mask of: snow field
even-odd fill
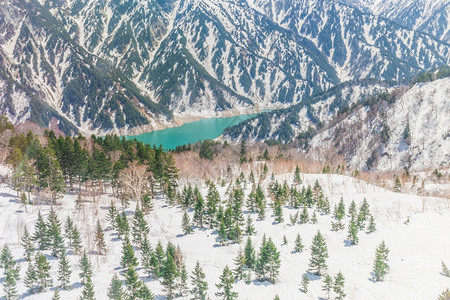
[[[273,299],[277,293],[281,299],[314,299],[327,297],[321,290],[322,281],[318,276],[310,275],[309,291],[305,295],[300,289],[301,276],[307,271],[310,257],[310,246],[313,237],[319,229],[324,236],[328,247],[328,272],[334,276],[341,270],[345,278],[345,289],[348,299],[433,299],[450,285],[450,279],[441,275],[441,260],[450,265],[450,212],[448,199],[425,197],[394,193],[347,176],[315,174],[302,174],[303,185],[312,185],[316,179],[321,183],[325,195],[329,197],[332,210],[342,195],[347,209],[351,201],[355,200],[358,207],[366,197],[377,226],[377,231],[370,234],[359,232],[359,244],[355,246],[346,246],[347,227],[341,232],[331,232],[331,216],[317,214],[319,224],[290,225],[289,215],[296,213],[295,209],[285,207],[283,211],[285,222],[275,225],[271,207],[267,207],[265,221],[256,221],[256,214],[251,214],[257,233],[252,239],[255,249],[259,251],[261,240],[264,233],[273,240],[281,254],[280,274],[276,284],[254,281],[249,286],[242,280],[233,287],[239,294],[239,299]],[[154,210],[146,216],[150,229],[149,239],[154,248],[159,239],[165,248],[168,241],[180,246],[189,274],[194,270],[195,263],[199,261],[206,275],[211,299],[215,299],[216,285],[225,265],[234,268],[234,260],[240,248],[244,248],[247,237],[243,236],[243,243],[220,247],[216,239],[216,232],[209,229],[195,229],[194,234],[182,236],[181,221],[183,211],[181,207],[169,207],[163,199],[157,197],[154,202]],[[114,273],[122,270],[119,266],[121,255],[122,243],[113,231],[106,229],[110,226],[105,219],[111,196],[105,195],[93,202],[86,202],[80,211],[75,210],[75,195],[66,195],[55,208],[62,223],[70,214],[80,230],[86,251],[93,249],[93,231],[98,217],[104,227],[108,251],[106,256],[97,256],[94,251],[88,252],[94,269],[93,282],[97,299],[106,299],[107,288]],[[13,192],[7,185],[0,185],[0,246],[7,243],[21,266],[21,280],[18,285],[18,293],[25,299],[50,299],[52,290],[40,294],[28,295],[23,284],[27,264],[22,258],[23,250],[17,245],[25,224],[32,233],[39,208],[45,219],[50,206],[28,206],[26,213]],[[390,271],[384,282],[372,282],[371,274],[376,248],[383,239],[390,251],[389,258]],[[72,267],[72,290],[60,292],[62,299],[76,299],[80,296],[82,289],[79,279],[78,257],[69,251],[69,257]],[[165,299],[163,288],[159,281],[145,278],[144,270],[137,266],[138,273],[158,299]],[[296,233],[300,233],[305,248],[302,253],[292,253]],[[48,255],[55,284],[58,260]],[[292,182],[292,174],[276,175],[278,182]],[[131,222],[135,204],[131,203],[126,211]],[[226,187],[217,187],[224,201]],[[205,184],[199,187],[205,197],[207,189]],[[250,192],[251,184],[247,184],[246,195]],[[283,234],[289,243],[283,246]],[[409,215],[410,225],[403,223]],[[192,220],[194,212],[190,209],[189,214]],[[347,226],[349,218],[345,216],[344,221]],[[262,185],[267,186],[269,181],[265,180]],[[92,201],[91,197],[83,200]]]

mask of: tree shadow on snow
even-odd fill
[[[309,280],[312,281],[314,281],[321,280],[321,276],[308,272],[304,272],[302,276],[307,275]]]
[[[344,240],[344,246],[347,247],[351,247],[356,245],[353,245],[351,241],[347,240]]]
[[[6,197],[10,198],[10,197],[14,198],[18,198],[14,195],[9,193],[0,193],[0,197]]]
[[[252,281],[254,285],[259,286],[269,286],[274,284],[269,281],[268,280],[260,281],[256,279]]]
[[[73,283],[71,287],[70,288],[70,289],[74,289],[81,288],[83,286],[80,282],[76,282],[74,283]]]

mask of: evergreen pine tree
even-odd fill
[[[366,198],[364,198],[360,208],[359,214],[361,215],[363,220],[366,221],[368,218],[370,214],[370,210],[369,205]]]
[[[120,300],[124,299],[125,294],[124,294],[122,281],[120,280],[119,279],[116,273],[115,273],[112,278],[110,284],[108,288],[107,295],[110,300]]]
[[[76,254],[80,254],[81,252],[82,247],[81,244],[81,237],[79,232],[76,226],[74,226],[72,232],[72,236],[73,240],[72,241],[72,247]]]
[[[123,238],[129,234],[129,225],[127,217],[125,211],[122,211],[122,213],[117,214],[116,221],[118,234],[119,238]]]
[[[38,253],[36,255],[36,262],[35,266],[37,282],[37,289],[39,292],[43,291],[52,284],[52,280],[50,274],[50,265],[47,259],[44,254]]]
[[[16,263],[14,260],[13,256],[7,244],[6,246],[6,243],[2,249],[0,256],[0,267],[3,267],[4,269],[4,273],[6,274],[8,270],[9,269],[14,268]]]
[[[37,273],[35,268],[32,262],[30,261],[28,264],[27,270],[25,275],[24,282],[25,286],[27,287],[30,294],[32,294],[36,292],[38,287],[37,286]]]
[[[304,224],[308,223],[309,219],[309,216],[308,211],[306,207],[304,207],[301,214],[300,214],[299,218],[301,223]]]
[[[143,283],[139,278],[133,265],[128,265],[128,267],[124,274],[125,280],[126,294],[128,299],[137,299],[139,294],[139,292],[143,284]]]
[[[326,196],[323,200],[322,209],[322,213],[327,215],[330,214],[331,210],[330,207],[330,203],[327,197]]]
[[[365,227],[365,218],[361,211],[360,213],[358,213],[356,220],[357,229],[359,230],[363,230]]]
[[[374,280],[379,281],[383,281],[385,276],[389,270],[388,259],[389,250],[386,246],[384,241],[382,241],[382,243],[377,247],[376,252],[375,260],[374,264],[373,273]]]
[[[275,295],[274,300],[280,300],[280,297],[277,295]]]
[[[296,241],[295,239],[295,244],[294,251],[299,253],[303,251],[304,247],[303,243],[302,245],[302,241],[300,235],[301,234],[297,234]]]
[[[238,295],[237,293],[232,290],[232,289],[234,282],[233,274],[232,273],[228,266],[226,266],[223,271],[221,276],[220,277],[220,283],[216,285],[220,292],[216,292],[215,295],[220,297],[222,299],[226,300],[230,300],[237,299]]]
[[[134,243],[140,247],[142,246],[142,243],[144,236],[148,235],[149,231],[148,223],[145,221],[143,212],[139,208],[137,205],[132,223],[132,233],[133,243]]]
[[[132,265],[134,267],[138,265],[137,259],[132,245],[131,244],[129,239],[128,236],[126,236],[122,246],[122,256],[120,265],[124,268],[129,267],[127,266]]]
[[[269,239],[262,250],[266,253],[265,254],[264,260],[266,260],[266,264],[267,272],[269,276],[269,280],[273,283],[275,283],[277,276],[278,276],[281,262],[280,259],[280,252],[278,252],[275,245],[271,239],[270,237]]]
[[[353,216],[348,226],[348,232],[347,239],[350,243],[352,245],[357,245],[359,241],[358,234],[358,227],[354,216]]]
[[[313,241],[311,247],[311,257],[309,265],[310,270],[314,272],[315,274],[320,276],[322,273],[322,271],[327,269],[326,259],[328,258],[328,253],[326,243],[322,235],[319,230],[315,236],[314,235]]]
[[[106,244],[104,236],[104,233],[99,220],[97,220],[96,231],[95,230],[94,241],[95,245],[97,249],[97,253],[101,255],[105,254],[106,252]]]
[[[80,259],[79,263],[79,267],[81,271],[79,275],[81,282],[83,285],[86,284],[87,279],[90,278],[91,278],[93,271],[92,273],[92,268],[91,263],[87,255],[86,251],[84,251]]]
[[[109,221],[112,229],[117,229],[116,218],[117,220],[118,211],[115,205],[113,200],[111,200],[106,217],[106,220]]]
[[[64,230],[65,231],[64,236],[67,239],[69,248],[73,248],[73,239],[74,241],[73,234],[74,226],[73,222],[70,217],[71,216],[68,216],[65,223]]]
[[[164,263],[162,274],[163,279],[162,283],[166,292],[166,296],[169,300],[175,298],[176,279],[178,275],[178,271],[176,267],[173,254],[171,252],[169,245],[168,246],[166,252],[166,259]]]
[[[311,219],[311,223],[313,224],[317,224],[318,221],[317,218],[316,212],[314,211],[312,216]]]
[[[255,192],[256,194],[256,208],[259,220],[264,220],[265,218],[265,210],[266,202],[264,193],[261,186],[258,183],[258,185]]]
[[[63,253],[60,258],[58,264],[58,274],[57,278],[60,284],[60,287],[64,289],[68,289],[69,288],[70,280],[70,276],[72,272],[70,269],[70,266],[65,253]]]
[[[255,257],[255,251],[251,241],[250,236],[247,240],[246,245],[244,249],[245,265],[247,268],[252,269],[255,267],[256,260]]]
[[[184,262],[179,273],[178,280],[179,280],[178,284],[177,282],[178,296],[182,296],[181,297],[185,296],[188,290],[187,286],[188,276],[188,274]]]
[[[206,300],[207,296],[206,292],[208,288],[207,282],[203,279],[205,279],[205,275],[198,261],[197,262],[193,272],[192,273],[191,279],[193,287],[191,291],[192,298],[190,299],[195,300]]]
[[[52,297],[52,300],[59,300],[61,299],[60,295],[59,290],[58,288],[55,288],[54,293]]]
[[[301,284],[303,292],[306,293],[308,292],[308,286],[310,281],[308,276],[309,275],[305,274],[302,277],[302,279]]]
[[[244,254],[240,249],[238,255],[234,260],[235,264],[235,269],[233,270],[234,276],[237,281],[241,280],[244,276],[244,270],[246,265],[245,256]]]
[[[283,245],[287,245],[288,242],[286,237],[284,234],[283,239]]]
[[[327,299],[330,299],[330,293],[333,289],[334,285],[333,277],[331,275],[327,274],[326,274],[323,280],[322,292],[323,291],[327,293]]]
[[[145,269],[148,274],[148,277],[151,277],[153,272],[152,263],[152,261],[153,251],[149,241],[148,240],[147,236],[145,236],[142,243],[141,250],[141,260],[143,268]]]
[[[44,220],[39,210],[38,212],[38,216],[37,220],[35,224],[35,230],[33,235],[33,239],[36,243],[37,241],[38,249],[41,250],[46,250],[49,242],[47,232],[47,225]]]
[[[19,276],[18,271],[17,271],[13,268],[8,268],[5,273],[4,282],[3,280],[4,295],[5,299],[8,300],[16,299],[18,294],[17,293],[17,281],[19,280]]]
[[[24,249],[24,255],[26,260],[30,262],[31,260],[31,256],[34,250],[34,245],[32,241],[32,238],[29,233],[26,226],[25,226],[23,235],[21,238],[21,245]]]
[[[218,192],[215,185],[211,183],[208,190],[206,208],[205,215],[208,225],[209,223],[210,228],[214,228],[216,225],[216,217],[218,204],[221,202],[219,193]]]
[[[245,276],[245,282],[248,286],[251,282],[252,278],[252,271],[251,269],[247,269],[247,274]]]
[[[342,196],[335,212],[335,216],[334,216],[338,221],[342,220],[345,215],[345,206]]]
[[[228,238],[227,229],[223,218],[221,218],[218,233],[218,239],[221,245],[224,246],[228,240]]]
[[[259,281],[262,281],[268,279],[273,283],[274,283],[279,272],[280,262],[279,258],[280,254],[277,250],[273,242],[270,238],[267,242],[264,235],[262,243],[256,263],[255,271]]]
[[[400,179],[399,178],[397,175],[394,175],[394,192],[396,192],[400,193],[402,188]]]
[[[349,207],[348,211],[348,215],[351,217],[355,216],[356,218],[356,204],[354,200],[353,199]]]
[[[152,261],[152,264],[154,271],[153,273],[158,277],[162,275],[163,265],[165,254],[161,242],[158,242],[158,243],[155,249],[154,254]]]
[[[275,221],[278,223],[282,223],[284,221],[283,214],[282,206],[280,201],[275,201],[274,205],[274,209]]]
[[[346,295],[344,291],[344,283],[345,279],[341,272],[340,272],[335,276],[334,280],[334,284],[333,289],[334,291],[337,295],[336,299],[340,300],[344,299]]]
[[[290,214],[290,221],[292,226],[294,226],[297,222],[299,216],[297,211],[295,214]]]
[[[371,214],[369,221],[368,227],[367,229],[369,233],[375,232],[376,230],[376,226],[374,217]]]
[[[190,218],[186,210],[185,210],[183,214],[182,221],[182,227],[184,235],[186,235],[192,233],[193,231],[191,224]]]
[[[84,286],[82,292],[80,299],[83,300],[93,300],[95,299],[94,295],[95,296],[93,284],[91,276],[87,276],[85,280]]]
[[[300,175],[300,170],[298,166],[297,165],[294,173],[294,183],[297,184],[301,184],[302,182]]]
[[[450,277],[450,271],[447,267],[443,261],[441,261],[442,269],[442,274],[447,277]]]
[[[252,219],[250,215],[248,215],[247,218],[247,222],[246,229],[245,233],[249,236],[257,234],[256,233],[256,231],[252,221]]]
[[[64,249],[64,243],[61,230],[61,224],[57,216],[52,207],[47,221],[47,228],[48,228],[47,232],[49,244],[49,247],[52,252],[52,255],[56,257],[60,257],[65,250]]]
[[[440,294],[437,299],[438,300],[449,300],[450,298],[450,289],[448,288]]]
[[[194,209],[194,215],[193,220],[197,225],[197,226],[202,228],[203,227],[203,223],[205,212],[205,205],[204,200],[202,196],[199,191],[199,193],[197,195],[195,204]]]

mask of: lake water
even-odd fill
[[[214,139],[220,136],[223,132],[225,128],[235,125],[256,115],[252,114],[250,115],[242,115],[224,118],[210,118],[183,124],[182,126],[169,128],[150,132],[133,136],[126,136],[127,139],[133,139],[135,138],[139,141],[152,145],[154,144],[158,146],[162,145],[164,149],[174,149],[178,146],[196,143],[196,142],[207,139]]]

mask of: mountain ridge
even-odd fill
[[[0,97],[1,108],[16,123],[40,115],[39,111],[58,117],[68,133],[78,131],[100,134],[111,132],[123,134],[147,131],[175,124],[174,115],[181,118],[219,116],[227,112],[254,112],[260,109],[283,107],[294,105],[347,81],[372,78],[379,80],[401,81],[422,71],[450,64],[450,45],[435,38],[338,2],[315,1],[233,1],[185,0],[173,1],[111,0],[103,2],[88,0],[75,0],[62,3],[30,0],[14,0],[0,11],[0,23],[3,84],[9,90],[28,91],[39,99],[38,109],[17,113],[7,96]],[[278,10],[278,16],[257,8],[262,2],[289,9],[289,14]],[[47,127],[48,118],[37,123]],[[53,113],[48,112],[43,103],[51,106]]]

